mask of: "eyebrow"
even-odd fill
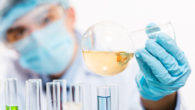
[[[41,12],[34,17],[34,19],[39,20],[40,20],[45,17],[50,10],[51,9],[45,9],[47,10],[42,10],[42,12]]]

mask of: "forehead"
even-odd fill
[[[35,21],[40,19],[47,15],[50,11],[55,9],[58,10],[62,8],[57,4],[43,4],[45,5],[40,5],[38,6],[34,9],[23,16],[16,20],[14,24],[11,26],[14,27],[18,25],[23,24],[27,22],[29,22],[33,20]]]

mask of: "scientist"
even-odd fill
[[[19,83],[19,89],[20,102],[24,102],[24,89],[26,80],[32,78],[41,78],[45,82],[50,81],[53,79],[66,79],[68,84],[69,84],[81,81],[86,81],[90,83],[109,81],[120,84],[120,110],[138,110],[144,108],[148,110],[168,110],[181,109],[181,101],[178,90],[184,85],[191,71],[189,64],[184,54],[177,45],[174,40],[163,34],[157,35],[156,41],[147,40],[145,48],[138,51],[135,54],[138,64],[134,61],[132,61],[127,69],[120,74],[109,78],[92,74],[86,70],[82,63],[81,51],[80,46],[81,37],[75,29],[75,13],[73,8],[71,8],[67,0],[4,0],[4,5],[1,6],[0,11],[1,16],[0,23],[0,31],[1,41],[5,43],[9,47],[13,48],[17,52],[18,58],[5,56],[5,64],[9,67],[5,77],[14,77],[18,79]],[[20,104],[24,106],[24,103]]]

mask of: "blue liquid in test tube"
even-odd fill
[[[111,110],[111,96],[98,96],[98,110]]]
[[[111,92],[110,94],[111,91],[109,87],[103,86],[104,87],[99,87],[98,90],[97,100],[98,102],[98,110],[111,110]]]

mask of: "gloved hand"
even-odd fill
[[[140,74],[136,76],[136,82],[141,95],[144,99],[153,100],[158,100],[162,98],[167,95],[171,94],[177,91],[180,87],[184,86],[185,83],[188,77],[191,72],[191,70],[187,60],[183,52],[179,48],[174,40],[165,34],[161,33],[160,33],[156,35],[156,40],[152,40],[150,39],[147,41],[144,49],[139,50],[135,53],[136,59],[138,63],[141,70]]]

